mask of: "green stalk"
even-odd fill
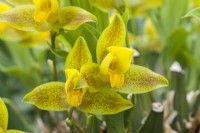
[[[73,107],[69,109],[71,110],[68,111],[68,119],[67,117],[66,123],[70,128],[70,133],[74,133],[73,127],[72,116],[73,111]]]
[[[52,53],[53,67],[53,80],[56,81],[58,80],[57,75],[56,61],[56,57],[55,54]],[[58,33],[52,32],[51,33],[51,44],[53,49],[55,49],[55,41],[57,34]]]

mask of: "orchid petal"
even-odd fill
[[[2,2],[0,2],[0,12],[1,12],[11,9],[11,5],[10,7],[9,5]]]
[[[11,9],[7,11],[0,13],[0,22],[3,22],[8,24],[17,29],[27,31],[49,31],[51,29],[51,25],[46,22],[42,23],[39,23],[34,20],[34,16],[35,8],[33,5],[24,5],[26,6],[21,6],[14,8]]]
[[[78,81],[79,81],[80,75],[79,71],[76,69],[66,69],[65,73],[66,73],[67,78],[67,82],[66,83],[65,89],[67,93],[67,100],[69,105],[76,107],[80,105],[82,101],[84,94],[85,96],[86,88],[77,88],[79,89],[75,88],[75,87]]]
[[[115,114],[128,109],[132,107],[133,105],[131,102],[125,99],[120,95],[114,91],[108,88],[104,89],[105,88],[101,88],[100,91],[94,93],[90,93],[89,91],[86,92],[83,98],[82,103],[78,108],[80,110],[84,112],[95,114]]]
[[[109,74],[110,78],[110,82],[112,87],[120,88],[123,85],[124,81],[124,73],[129,69],[131,62],[133,58],[134,50],[129,48],[121,47],[112,46],[107,48],[109,52],[106,56],[101,63],[100,68],[101,73],[107,75],[105,74]]]
[[[92,57],[86,42],[83,37],[79,37],[76,42],[74,46],[67,57],[66,62],[66,66],[65,64],[66,68],[65,66],[66,69],[71,68],[79,70],[81,69],[81,66],[87,63],[92,62]]]
[[[33,0],[34,4],[35,4],[36,10],[34,17],[35,21],[38,22],[42,23],[43,22],[47,20],[47,21],[52,23],[56,21],[57,20],[59,5],[59,1],[57,0]]]
[[[89,22],[97,22],[97,18],[94,15],[87,11],[81,8],[72,6],[68,6],[60,10],[60,13],[58,19],[58,27],[63,27],[65,29],[70,30],[74,30],[84,23]]]
[[[98,89],[102,89],[99,87],[106,87],[107,85],[107,83],[103,81],[103,76],[105,76],[101,74],[99,68],[98,64],[92,63],[88,63],[84,65],[81,68],[80,75],[81,73],[80,80],[83,80],[83,78],[89,87],[89,91],[92,92],[96,92],[100,90]],[[107,79],[108,81],[110,80],[108,79]]]
[[[67,102],[67,95],[65,89],[65,83],[61,82],[51,82],[40,85],[26,95],[24,96],[23,101],[24,102],[32,104],[43,110],[48,110],[61,111],[66,110],[70,107],[69,106]]]
[[[149,92],[158,88],[167,86],[168,84],[168,82],[166,78],[161,75],[158,74],[144,67],[135,65],[131,65],[130,69],[125,73],[125,80],[123,86],[121,88],[115,89],[116,91],[126,93],[132,93],[136,94]]]
[[[6,131],[7,130],[8,122],[8,112],[6,106],[1,98],[0,99],[0,131]]]
[[[7,130],[6,133],[25,133],[25,132],[17,130]]]
[[[96,51],[97,55],[97,61],[99,65],[105,57],[108,53],[108,52],[107,48],[111,46],[123,46],[125,38],[126,31],[124,23],[120,15],[116,14],[114,14],[111,18],[111,20],[109,26],[104,30],[99,38],[98,42],[97,43],[97,47]]]

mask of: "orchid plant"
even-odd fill
[[[151,71],[146,68],[139,66],[135,65],[131,65],[132,60],[134,52],[134,50],[129,48],[123,47],[124,43],[126,29],[125,28],[124,23],[120,15],[116,13],[111,18],[109,26],[104,30],[99,38],[97,45],[96,53],[97,59],[97,63],[94,63],[86,42],[83,37],[78,38],[73,48],[70,52],[66,60],[65,72],[67,80],[66,83],[60,82],[50,82],[37,87],[32,91],[25,96],[23,100],[24,101],[35,105],[41,109],[46,110],[66,110],[70,107],[75,107],[80,110],[84,112],[95,114],[114,114],[130,108],[133,106],[131,102],[124,98],[120,96],[117,92],[127,93],[131,93],[135,94],[148,92],[160,87],[168,86],[168,81],[162,76]]]
[[[125,43],[125,39],[127,31],[126,27],[121,15],[117,12],[113,12],[110,16],[110,22],[100,35],[96,45],[96,56],[91,54],[91,52],[85,39],[81,36],[77,39],[73,47],[66,58],[64,71],[66,78],[66,82],[54,81],[42,84],[33,89],[33,90],[24,96],[23,101],[24,102],[32,104],[42,110],[61,111],[65,111],[71,108],[76,108],[84,113],[97,114],[104,114],[109,115],[118,113],[124,111],[133,107],[133,103],[129,100],[123,97],[120,93],[131,94],[135,94],[146,93],[158,88],[164,87],[168,85],[168,80],[164,77],[144,67],[133,64],[133,58],[136,50],[126,46]],[[17,6],[6,11],[0,12],[0,22],[8,25],[18,30],[33,32],[45,32],[43,31],[51,32],[51,44],[54,49],[55,47],[55,40],[61,29],[68,30],[68,31],[76,29],[86,22],[97,22],[97,18],[89,12],[81,8],[73,6],[62,7],[62,3],[58,0],[33,0],[33,4]],[[56,63],[54,57],[54,71],[56,74]]]

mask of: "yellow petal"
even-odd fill
[[[6,106],[1,98],[0,99],[0,131],[6,131],[7,130],[8,122],[8,112]]]
[[[43,110],[50,110],[59,111],[66,110],[69,108],[69,104],[67,102],[67,95],[65,89],[65,83],[61,82],[51,82],[40,85],[26,95],[24,96],[23,101],[24,102],[32,104]]]
[[[110,76],[110,82],[112,87],[114,87],[118,88],[122,86],[124,82],[124,74],[129,68],[133,57],[134,51],[133,49],[125,48],[126,47],[122,47],[110,46],[112,47],[108,47],[109,54],[105,57],[100,66],[100,70],[102,74],[109,74]]]
[[[6,133],[6,131],[0,127],[0,133]]]
[[[80,72],[79,74],[78,70],[74,69],[66,69],[67,81],[65,88],[65,89],[67,93],[67,100],[69,105],[76,107],[80,105],[82,101],[84,94],[85,96],[86,88],[80,88],[76,89],[75,87],[80,78]]]
[[[168,82],[166,78],[161,75],[158,74],[144,67],[135,65],[131,65],[130,69],[126,72],[125,76],[125,80],[123,86],[120,88],[114,90],[125,93],[132,93],[136,94],[149,92],[161,87],[167,86],[168,84]]]
[[[72,6],[68,6],[62,9],[61,10],[59,14],[58,23],[58,27],[63,27],[65,29],[69,30],[73,30],[77,28],[84,23],[89,22],[97,22],[97,18],[94,15],[87,11],[81,8]]]
[[[17,29],[27,31],[49,31],[51,29],[51,25],[46,22],[44,23],[39,23],[34,20],[34,14],[35,10],[34,6],[30,5],[23,5],[25,6],[21,6],[14,8],[13,8],[7,11],[0,13],[0,22],[3,22],[8,24]]]
[[[131,102],[125,99],[114,91],[109,88],[101,88],[100,91],[94,93],[90,93],[89,91],[86,92],[83,98],[82,103],[78,108],[80,110],[84,112],[95,114],[115,114],[128,109],[132,107],[133,105]]]
[[[99,65],[108,53],[107,48],[111,46],[123,46],[125,38],[126,31],[124,23],[120,15],[116,14],[114,14],[111,18],[111,20],[109,26],[104,30],[99,38],[98,42],[97,43],[97,47],[96,51],[97,55],[97,61]]]
[[[87,63],[93,62],[92,61],[92,57],[87,45],[87,44],[83,37],[79,37],[76,42],[72,49],[67,57],[66,62],[65,68],[68,69],[66,68],[71,68],[75,69],[80,70],[81,66]]]
[[[129,48],[122,47],[110,46],[112,47],[108,47],[109,54],[107,55],[106,56],[102,62],[100,66],[100,69],[103,74],[108,74],[109,69],[110,69],[115,72],[120,74],[124,74],[129,68],[132,60],[133,58],[134,50]]]
[[[9,5],[2,2],[0,2],[0,12],[1,12],[11,9],[11,5],[10,7]]]
[[[112,88],[119,88],[123,85],[124,81],[124,74],[119,74],[112,71],[109,72],[110,80],[110,81]]]
[[[102,76],[103,76],[100,72],[98,64],[92,63],[88,63],[84,65],[81,67],[80,76],[81,74],[80,78],[81,77],[80,79],[84,79],[87,84],[89,87],[89,91],[91,92],[95,92],[99,91],[100,87],[106,87],[107,85],[108,84],[103,81],[102,80]],[[108,80],[109,82],[109,77]]]
[[[38,10],[40,11],[35,11],[34,18],[35,21],[41,23],[43,23],[48,17],[50,13],[50,10],[44,10],[42,11]]]
[[[25,132],[17,130],[7,130],[6,133],[25,133]]]
[[[58,12],[59,6],[59,1],[57,0],[33,0],[34,3],[36,8],[35,17],[34,16],[35,20],[36,21],[41,23],[47,20],[48,22],[52,22],[52,23],[56,21],[57,19]]]

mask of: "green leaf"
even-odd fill
[[[200,20],[200,7],[193,9],[188,12],[184,17],[184,18],[189,17],[193,17],[197,19],[198,20]]]
[[[119,92],[126,93],[132,93],[136,94],[140,93],[144,93],[155,90],[155,89],[169,85],[167,79],[163,77],[163,76],[156,73],[144,67],[135,65],[131,65],[129,70],[125,73],[125,80],[123,86],[121,88],[115,89],[114,90]]]
[[[171,0],[166,0],[163,5],[161,9],[162,10],[158,12],[162,13],[160,14],[161,22],[162,29],[164,34],[163,35],[167,36],[173,31],[177,28],[178,28],[180,24],[181,18],[183,16],[187,9],[188,1],[189,0],[183,0],[185,1],[179,0],[175,0],[177,1]],[[177,8],[178,7],[180,8]]]
[[[63,50],[58,49],[54,49],[51,44],[48,43],[48,45],[52,53],[56,55],[65,59],[66,59],[66,58],[68,54],[69,53]]]
[[[65,90],[65,83],[61,82],[50,82],[41,85],[37,87],[30,92],[24,96],[23,101],[24,102],[32,104],[43,110],[47,110],[60,111],[66,110],[70,107],[67,102],[67,94]]]
[[[104,118],[106,122],[106,129],[107,133],[121,133],[125,132],[124,129],[124,112],[120,112],[120,113],[112,115],[105,115]]]
[[[89,114],[87,117],[87,133],[100,133],[100,121],[94,116],[96,115]]]
[[[174,101],[173,99],[174,107],[174,111],[175,109],[178,113],[177,117],[177,121],[180,125],[181,129],[178,127],[177,126],[177,130],[180,129],[179,131],[182,132],[186,132],[185,124],[183,120],[186,119],[184,120],[189,120],[188,115],[189,117],[189,108],[186,98],[186,93],[185,82],[185,78],[183,74],[181,73],[176,72],[172,72],[172,75],[171,88],[175,90]]]
[[[170,67],[173,62],[177,59],[179,54],[184,50],[182,49],[186,49],[186,42],[188,34],[189,33],[185,30],[186,29],[180,28],[176,30],[167,38],[166,45],[163,50],[162,59],[162,60],[166,67]]]
[[[95,114],[115,114],[128,109],[132,107],[133,105],[131,102],[125,99],[114,91],[110,89],[106,88],[102,88],[101,91],[96,92],[92,93],[88,91],[86,92],[84,96],[81,105],[77,108],[80,110],[84,112]]]
[[[153,103],[153,108],[148,117],[142,126],[138,131],[137,133],[163,133],[164,129],[163,131],[163,106],[159,103]]]

